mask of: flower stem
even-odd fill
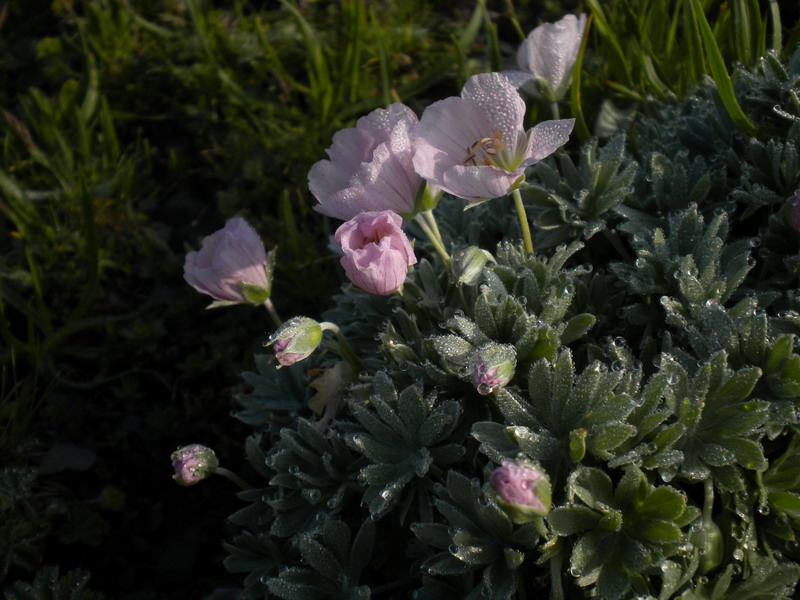
[[[345,360],[358,371],[364,368],[362,362],[354,352],[344,336],[338,326],[328,321],[320,323],[320,326],[323,331],[331,331],[335,334],[338,344],[338,352],[341,358]]]
[[[518,217],[522,231],[525,247],[527,254],[532,254],[534,253],[531,235],[526,213],[520,191],[518,188],[512,192]]]
[[[273,321],[277,327],[280,327],[283,323],[282,319],[279,316],[275,309],[271,299],[268,298],[263,304],[268,311]]]
[[[243,490],[249,490],[254,488],[243,480],[243,479],[233,472],[223,467],[217,467],[214,471],[214,473],[225,477],[234,483],[238,486]]]
[[[445,265],[449,265],[450,261],[450,257],[443,245],[440,234],[434,220],[432,221],[433,229],[421,214],[419,214],[414,217],[414,219],[426,235],[435,249],[442,259]],[[432,213],[428,219],[433,219]],[[428,214],[430,211],[426,211]]]
[[[560,119],[560,112],[559,107],[557,102],[552,102],[551,105],[551,112],[553,116],[553,119],[558,120]]]

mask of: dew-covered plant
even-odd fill
[[[242,531],[226,544],[228,570],[243,574],[248,597],[313,598],[525,599],[534,597],[623,599],[792,598],[800,574],[800,297],[800,195],[800,51],[784,64],[772,53],[725,88],[717,76],[678,102],[646,101],[608,137],[576,141],[571,118],[523,128],[525,103],[503,74],[480,74],[468,80],[461,95],[434,103],[418,119],[397,105],[375,111],[336,137],[328,159],[313,167],[310,182],[325,214],[348,220],[335,235],[349,281],[320,322],[298,315],[278,327],[245,379],[251,388],[239,396],[239,418],[254,430],[245,447],[260,483],[239,493],[247,505],[230,518]]]

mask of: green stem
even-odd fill
[[[550,571],[551,575],[550,588],[550,600],[564,600],[564,594],[562,585],[561,574],[563,559],[563,552],[559,551],[556,555],[551,558],[550,563]]]
[[[227,478],[238,486],[243,490],[249,490],[254,488],[243,480],[243,479],[233,472],[225,468],[221,467],[217,467],[214,471],[214,473],[222,476]]]
[[[625,261],[632,263],[634,259],[627,251],[621,242],[618,236],[615,231],[613,232],[607,229],[603,229],[603,233],[606,238]]]
[[[263,304],[268,311],[273,321],[278,328],[283,324],[283,320],[279,316],[273,305],[272,301],[268,298]]]
[[[331,331],[335,334],[338,344],[338,352],[341,358],[348,362],[351,365],[358,371],[363,370],[363,363],[355,353],[340,330],[338,326],[330,322],[323,322],[319,324],[323,331]]]
[[[532,254],[534,253],[531,235],[526,213],[520,191],[517,187],[512,193],[518,217],[522,231],[525,247],[527,254]]]
[[[445,265],[449,265],[450,261],[450,257],[441,242],[441,239],[434,230],[429,226],[425,219],[419,214],[413,218],[420,227],[428,238],[435,249],[442,259]]]
[[[560,112],[559,107],[557,102],[552,102],[550,106],[551,108],[551,112],[553,116],[553,119],[558,120],[560,119]]]

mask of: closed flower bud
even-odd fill
[[[504,461],[491,474],[490,482],[497,493],[497,502],[506,512],[514,523],[523,524],[548,514],[551,507],[551,485],[547,474],[538,466],[528,461]]]
[[[273,264],[273,253],[267,254],[261,240],[253,228],[243,218],[229,219],[224,228],[205,238],[199,251],[187,253],[184,266],[184,279],[199,292],[210,295],[216,300],[209,308],[241,303],[260,304],[269,299]]]
[[[475,351],[470,359],[469,365],[472,382],[480,394],[486,395],[508,384],[514,375],[516,364],[516,353],[513,346],[505,344],[488,343]]]
[[[290,366],[307,357],[316,350],[322,338],[322,328],[318,322],[305,316],[291,319],[283,324],[270,338],[269,344],[272,344],[275,355],[281,366]]]
[[[786,206],[786,218],[789,225],[796,230],[800,232],[800,192],[799,192],[791,199],[790,199]]]
[[[179,485],[186,486],[193,485],[210,476],[219,467],[219,462],[213,450],[198,444],[193,444],[178,449],[171,454],[172,465],[175,472],[173,478]]]
[[[479,281],[484,267],[487,262],[494,262],[492,255],[487,251],[475,246],[472,246],[455,251],[452,256],[451,271],[457,283],[471,285],[476,285]]]

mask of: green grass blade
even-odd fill
[[[782,30],[780,8],[777,0],[769,0],[770,17],[772,22],[772,34],[771,47],[775,52],[780,53],[782,49]]]
[[[748,136],[756,136],[757,128],[747,117],[742,110],[735,96],[732,83],[719,49],[701,6],[699,0],[688,0],[691,4],[691,8],[703,39],[712,76],[715,82],[721,100],[729,115],[738,128]]]
[[[581,142],[588,140],[591,136],[583,112],[581,102],[581,95],[580,91],[582,66],[590,30],[593,20],[593,16],[589,15],[575,64],[573,67],[570,91],[570,107],[572,116],[576,119],[576,125],[575,130]]]
[[[689,58],[687,69],[690,75],[687,87],[698,82],[700,78],[706,71],[703,55],[702,44],[702,37],[697,18],[693,9],[692,0],[684,0],[684,5],[686,32],[686,39]]]

